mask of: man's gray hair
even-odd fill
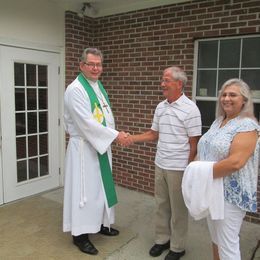
[[[102,62],[103,62],[103,55],[101,51],[99,49],[95,48],[88,48],[84,49],[84,50],[80,59],[82,61],[86,61],[87,57],[88,54],[92,54],[93,55],[98,56],[100,57]]]
[[[179,67],[175,66],[173,66],[168,68],[165,70],[170,70],[172,74],[172,78],[175,80],[178,80],[182,82],[182,87],[184,88],[186,86],[187,82],[187,76],[185,72]]]
[[[217,104],[216,109],[216,118],[221,117],[219,116],[225,117],[225,112],[222,107],[220,102],[221,98],[222,95],[226,88],[232,85],[239,87],[240,94],[241,94],[244,100],[244,104],[240,112],[239,116],[244,117],[248,117],[254,119],[255,119],[254,112],[254,110],[252,98],[249,86],[242,79],[234,78],[226,81],[222,86],[219,92]]]

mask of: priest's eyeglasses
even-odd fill
[[[91,68],[91,69],[96,67],[96,68],[100,69],[98,68],[102,68],[102,64],[100,63],[96,63],[84,62],[84,64]]]

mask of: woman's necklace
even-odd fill
[[[225,118],[222,122],[220,127],[222,127],[226,125],[228,123],[229,119]]]
[[[221,125],[221,127],[225,126],[228,122],[235,118],[236,117],[231,117],[229,118],[225,117],[222,122]]]

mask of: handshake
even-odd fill
[[[116,143],[124,147],[127,147],[133,144],[134,143],[133,136],[128,133],[127,133],[123,131],[119,132],[119,133],[116,139]]]

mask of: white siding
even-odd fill
[[[64,8],[60,6],[52,1],[46,0],[0,0],[0,44],[23,45],[23,47],[31,47],[44,46],[45,49],[52,48],[60,48],[64,47],[65,40],[64,37]]]

